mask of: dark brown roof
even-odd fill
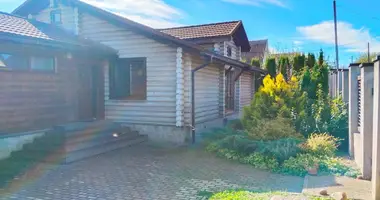
[[[228,22],[224,22],[208,24],[197,25],[189,26],[179,27],[164,29],[160,29],[161,32],[171,35],[180,39],[188,39],[203,38],[212,37],[227,36],[231,36],[241,22],[242,21],[232,21]]]
[[[246,68],[251,70],[265,73],[265,71],[259,68],[253,67],[245,63],[235,60],[226,57],[213,52],[209,51],[198,45],[192,42],[180,39],[167,34],[160,31],[125,18],[102,9],[83,2],[79,0],[63,0],[62,3],[69,3],[75,5],[89,13],[108,21],[113,24],[119,27],[127,27],[150,38],[175,44],[191,50],[199,52],[203,55],[216,58],[216,59],[231,65],[238,67]],[[48,2],[50,0],[28,0],[14,10],[13,13],[25,16],[31,13],[35,13],[49,5]],[[236,31],[235,31],[238,36],[236,40],[240,42],[245,40],[247,40],[247,45],[249,43],[243,26],[241,22],[240,25]],[[248,51],[250,49],[249,45],[248,46]],[[247,47],[244,46],[245,50]]]
[[[268,40],[266,39],[264,40],[260,40],[250,41],[250,46],[251,48],[249,52],[246,52],[241,55],[248,60],[250,60],[253,58],[259,58],[260,62],[263,62],[264,57],[267,52],[266,53],[268,46]]]
[[[219,37],[224,37],[228,36],[233,37],[235,42],[238,46],[242,46],[242,51],[245,52],[249,51],[250,48],[248,38],[242,23],[242,21],[231,21],[227,22],[223,22],[207,24],[196,25],[188,26],[178,27],[163,29],[159,29],[161,32],[183,40],[192,40],[212,38]]]
[[[30,20],[22,17],[9,14],[8,13],[0,12],[0,39],[18,41],[23,43],[28,42],[34,42],[40,44],[47,44],[64,47],[64,46],[81,47],[91,47],[100,48],[106,50],[115,51],[110,48],[106,46],[87,40],[83,39],[60,28],[56,26],[34,20]]]

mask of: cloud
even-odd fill
[[[340,46],[346,48],[346,51],[351,52],[367,52],[367,42],[370,42],[371,47],[371,51],[380,52],[380,39],[371,35],[369,29],[364,27],[360,28],[354,28],[352,24],[342,21],[338,21],[338,40]],[[297,27],[297,31],[302,34],[305,39],[326,44],[333,45],[335,44],[334,25],[334,21],[324,21],[316,25]]]
[[[223,0],[221,1],[232,3],[243,5],[260,6],[265,5],[263,4],[268,4],[277,6],[282,7],[288,7],[281,1],[283,0]]]
[[[181,26],[182,24],[178,23],[178,19],[182,18],[185,14],[184,12],[174,7],[169,5],[162,0],[106,0],[81,0],[81,1],[109,11],[132,20],[154,28],[164,28],[176,26]]]

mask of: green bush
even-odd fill
[[[277,118],[270,120],[271,119],[266,120],[266,119],[258,121],[257,126],[253,127],[247,132],[250,139],[257,140],[275,140],[285,138],[302,138],[302,135],[296,132],[294,127],[291,124],[290,120],[284,118],[278,117]]]
[[[277,140],[271,141],[260,141],[256,143],[257,150],[256,151],[265,155],[270,156],[275,158],[281,163],[289,158],[297,155],[301,150],[300,145],[303,141],[304,140],[292,138],[286,138],[284,139]]]
[[[230,135],[214,143],[221,149],[227,149],[236,151],[242,153],[249,153],[253,152],[256,148],[254,143],[245,136],[243,135]]]
[[[320,163],[320,169],[323,171],[329,172],[329,173],[342,176],[346,176],[356,178],[360,173],[358,169],[355,169],[349,166],[344,164],[344,162],[341,158],[333,157],[329,157],[331,158],[323,159]]]
[[[270,156],[266,156],[260,153],[256,152],[254,153],[244,157],[240,158],[240,162],[247,164],[249,164],[256,168],[261,169],[266,169],[274,171],[278,170],[279,166],[279,162],[276,159],[276,158]]]
[[[302,146],[304,151],[313,155],[318,156],[330,156],[328,157],[334,156],[337,150],[337,147],[339,143],[339,139],[336,138],[326,133],[321,134],[317,134],[315,133],[310,136]]]
[[[307,174],[307,167],[312,167],[319,163],[320,162],[320,158],[310,154],[298,154],[296,157],[292,157],[287,160],[285,160],[281,168],[281,172],[287,174],[299,176],[303,176]]]
[[[208,144],[211,142],[217,141],[226,137],[230,135],[234,135],[241,134],[241,132],[239,132],[228,127],[226,128],[216,128],[211,130],[211,131],[203,133],[202,134],[203,143]]]
[[[234,119],[236,120],[231,120],[227,123],[227,127],[232,129],[233,130],[243,130],[244,128],[244,127],[240,119]]]

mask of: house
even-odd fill
[[[250,51],[242,53],[242,57],[243,57],[249,62],[250,62],[252,58],[258,58],[261,64],[262,63],[265,61],[265,60],[269,52],[268,45],[268,40],[266,39],[262,40],[258,40],[250,41],[249,42],[251,48]]]
[[[182,143],[195,140],[195,133],[205,128],[221,125],[226,117],[240,116],[243,106],[249,105],[254,93],[255,79],[266,71],[249,65],[240,61],[242,53],[250,51],[249,42],[243,25],[240,21],[158,30],[145,26],[78,0],[27,0],[10,15],[2,14],[3,18],[11,18],[19,22],[10,22],[0,33],[11,48],[2,48],[2,53],[12,55],[12,51],[30,54],[32,58],[27,70],[19,73],[16,69],[19,65],[6,64],[3,76],[8,76],[15,82],[8,85],[26,84],[14,88],[14,99],[18,102],[25,101],[19,112],[12,113],[12,118],[2,111],[3,117],[8,118],[6,123],[16,125],[21,122],[25,124],[24,128],[36,128],[37,123],[31,122],[35,120],[43,122],[39,128],[49,125],[92,119],[100,120],[105,119],[120,123],[150,137],[151,139]],[[41,48],[42,54],[51,56],[45,59],[34,59],[35,48]],[[24,48],[24,40],[33,40],[37,39],[29,49]],[[14,102],[3,102],[0,108],[8,107],[9,104],[21,105]],[[43,69],[45,73],[34,73],[33,68]],[[15,34],[8,35],[8,29],[19,31]],[[57,37],[49,35],[50,31],[60,33]],[[48,29],[33,27],[29,24],[37,24]],[[34,99],[26,100],[31,95]],[[24,115],[32,110],[32,114]]]

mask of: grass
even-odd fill
[[[268,200],[273,197],[275,196],[288,197],[291,199],[293,199],[297,197],[305,197],[300,194],[296,194],[283,192],[263,192],[240,190],[228,190],[224,191],[215,193],[204,191],[199,192],[198,195],[199,196],[203,197],[210,200]],[[328,197],[312,196],[308,196],[306,197],[310,200],[332,200],[332,199]]]
[[[45,134],[44,136],[37,138],[34,142],[24,145],[22,150],[14,152],[12,152],[10,157],[6,158],[7,159],[0,160],[0,187],[4,187],[12,180],[16,177],[23,174],[37,164],[42,161],[49,155],[56,150],[62,145],[63,139],[61,135],[52,133],[53,134]]]

